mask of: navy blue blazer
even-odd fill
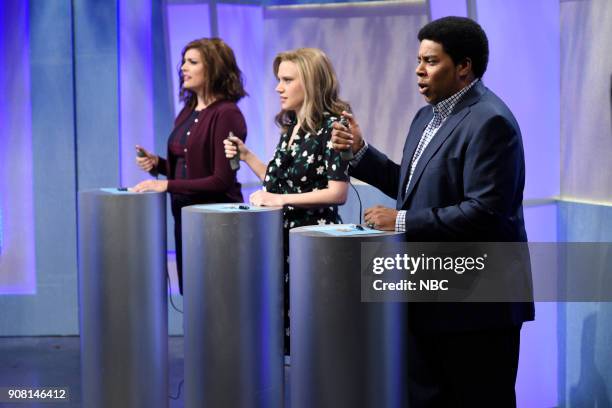
[[[422,134],[433,116],[432,108],[429,104],[418,111],[412,123],[405,143],[401,165],[395,163],[371,145],[357,166],[349,168],[351,175],[377,188],[396,200],[398,210],[406,210],[406,241],[418,242],[527,242],[522,205],[525,176],[525,165],[521,134],[518,123],[505,103],[479,81],[464,95],[423,152],[415,169],[409,188],[405,192],[410,163]],[[535,317],[533,303],[412,303],[408,309],[408,317],[413,329],[438,331],[475,330],[516,326]]]

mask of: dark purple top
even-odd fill
[[[184,108],[175,120],[175,126],[169,138],[168,145],[168,159],[160,157],[157,170],[168,178],[168,192],[180,195],[186,195],[200,203],[229,202],[242,202],[241,184],[236,181],[236,172],[232,170],[224,152],[223,140],[227,138],[230,131],[244,141],[247,133],[246,125],[243,115],[235,103],[228,101],[216,101],[204,109],[198,112],[188,108]]]
[[[185,159],[187,146],[187,139],[191,133],[191,129],[196,122],[195,121],[198,117],[201,111],[193,110],[187,119],[178,126],[173,129],[168,141],[168,150],[170,154],[176,157],[176,161],[174,171],[175,180],[187,179],[187,164]]]

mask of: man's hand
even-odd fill
[[[349,123],[348,128],[340,123],[335,121],[332,126],[333,127],[331,139],[333,149],[338,152],[344,151],[352,148],[354,154],[358,152],[363,147],[364,143],[359,125],[353,116],[353,115],[343,110],[342,116],[346,117]]]
[[[168,185],[168,180],[145,180],[134,186],[131,190],[135,192],[166,192]]]
[[[398,212],[397,210],[378,205],[371,208],[366,209],[364,213],[364,217],[366,224],[371,228],[387,231],[395,231],[395,225],[396,219]]]

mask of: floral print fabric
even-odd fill
[[[314,135],[300,129],[289,147],[289,141],[295,125],[290,126],[287,132],[282,134],[274,155],[267,168],[263,186],[265,191],[281,194],[303,193],[326,188],[329,180],[340,181],[348,181],[348,162],[342,161],[339,154],[332,149],[331,138],[332,124],[340,118],[328,115],[323,126]],[[341,222],[336,205],[307,209],[288,206],[284,207],[284,225],[285,229],[308,225],[339,223]]]
[[[333,150],[331,140],[332,124],[340,118],[327,114],[323,125],[314,135],[299,129],[291,145],[289,143],[295,124],[291,125],[286,133],[282,134],[274,155],[267,168],[264,180],[263,189],[271,193],[283,194],[304,193],[326,188],[330,180],[349,182],[348,162],[342,161],[339,154]],[[284,226],[283,243],[285,260],[284,271],[284,340],[285,354],[290,355],[290,325],[289,270],[289,229],[301,226],[323,224],[342,223],[336,204],[319,208],[299,208],[287,205],[283,209]]]

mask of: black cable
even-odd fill
[[[359,194],[355,186],[349,181],[349,183],[355,192],[357,196],[359,203],[359,224],[362,224],[362,213],[363,215],[362,206],[362,202]]]
[[[167,282],[168,294],[172,308],[179,313],[183,314],[182,310],[178,309],[174,303],[172,294],[171,289],[171,284],[168,269],[166,266],[166,274]],[[182,388],[184,381],[184,379],[182,379],[179,384],[176,396],[170,395],[168,395],[168,398],[174,400],[178,400],[180,397]]]
[[[169,395],[168,398],[173,400],[177,400],[180,398],[182,387],[184,382],[184,378],[183,380],[181,380],[178,386],[178,390],[176,396]]]
[[[181,314],[183,314],[183,311],[177,308],[177,307],[174,302],[172,294],[171,287],[170,279],[168,270],[166,267],[166,275],[167,281],[168,295],[172,308],[177,312]]]

